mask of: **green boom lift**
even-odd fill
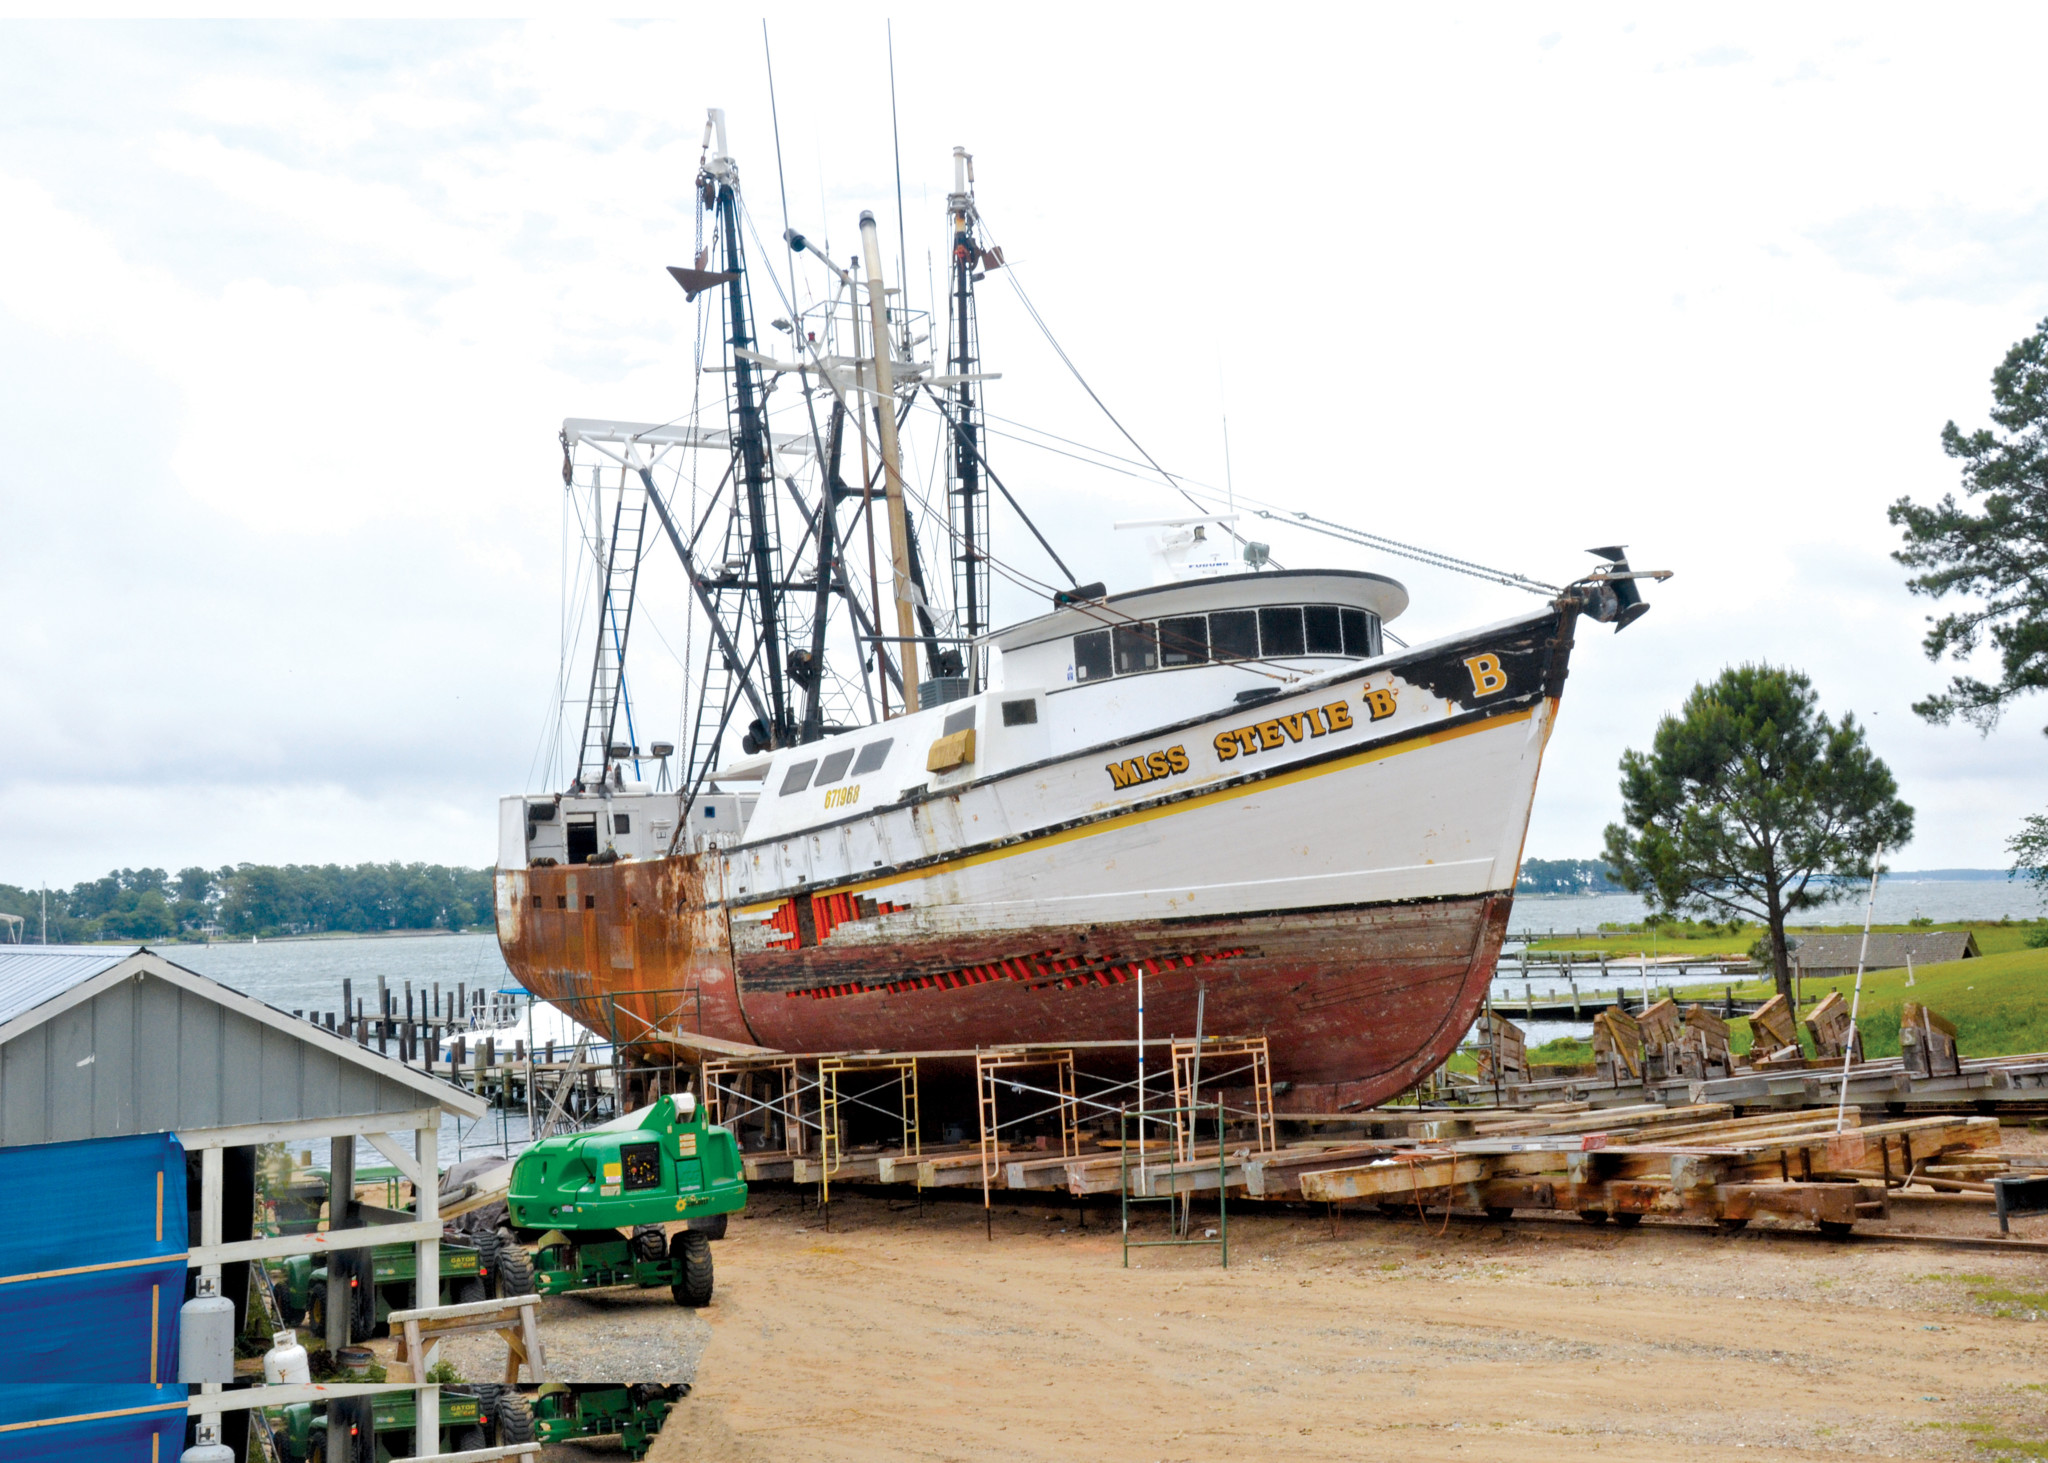
[[[709,1241],[723,1236],[727,1216],[745,1207],[746,1191],[737,1141],[728,1130],[707,1123],[692,1094],[685,1092],[588,1130],[542,1139],[520,1156],[513,1170],[507,1203],[516,1238],[535,1247],[532,1263],[534,1290],[541,1294],[620,1286],[669,1286],[676,1304],[701,1307],[712,1298],[713,1270]],[[668,1237],[663,1225],[685,1220],[687,1227]]]

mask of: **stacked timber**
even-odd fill
[[[1860,1062],[1864,1056],[1861,1035],[1854,1022],[1849,1006],[1838,991],[1830,991],[1803,1020],[1813,1040],[1816,1054],[1823,1061],[1838,1062],[1845,1060]]]
[[[1957,1043],[1957,1028],[1949,1021],[1925,1006],[1915,1002],[1906,1002],[1902,1008],[1901,1031],[1901,1063],[1904,1070],[1914,1077],[1929,1079],[1961,1076],[1961,1067]]]
[[[1825,1232],[1844,1233],[1859,1220],[1885,1218],[1889,1192],[2000,1143],[1996,1119],[1931,1117],[1868,1125],[1829,1112],[1775,1113],[1736,1119],[1722,1103],[1679,1108],[1650,1108],[1503,1121],[1491,1132],[1301,1171],[1296,1180],[1301,1197],[1320,1201],[1364,1200],[1392,1208],[1476,1209],[1501,1218],[1519,1209],[1574,1211],[1588,1222],[1632,1225],[1647,1215],[1707,1220],[1733,1230],[1764,1214],[1814,1223]]]

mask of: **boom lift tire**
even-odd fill
[[[669,1258],[680,1262],[682,1280],[671,1286],[672,1296],[677,1305],[692,1308],[702,1307],[711,1301],[714,1287],[714,1266],[709,1237],[704,1234],[685,1230],[676,1234],[670,1239]]]
[[[632,1244],[634,1256],[637,1260],[648,1262],[658,1262],[666,1257],[668,1248],[667,1236],[662,1226],[658,1224],[635,1225],[632,1232]]]

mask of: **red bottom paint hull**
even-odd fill
[[[1147,1037],[1193,1036],[1199,992],[1208,1034],[1268,1038],[1274,1081],[1292,1085],[1278,1105],[1301,1108],[1377,1103],[1410,1087],[1446,1061],[1476,1020],[1505,934],[1512,896],[1502,893],[1416,903],[1040,930],[993,945],[989,934],[926,937],[910,943],[732,952],[722,911],[705,906],[703,855],[657,861],[503,871],[499,876],[499,933],[508,964],[524,985],[599,1032],[629,1042],[655,1029],[686,1030],[789,1052],[942,1051],[1021,1043],[1128,1041],[1135,1036],[1142,969]]]

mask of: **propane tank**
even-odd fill
[[[186,1448],[180,1453],[180,1463],[233,1463],[234,1455],[233,1449],[219,1442],[219,1425],[217,1420],[201,1421],[196,1431],[197,1440],[194,1445]]]
[[[299,1342],[294,1331],[283,1330],[273,1333],[273,1346],[264,1356],[264,1377],[267,1385],[294,1384],[309,1384],[311,1379],[307,1351]]]
[[[232,1302],[218,1293],[218,1279],[201,1278],[198,1295],[182,1304],[179,1317],[179,1383],[226,1383],[234,1381],[234,1308]]]

